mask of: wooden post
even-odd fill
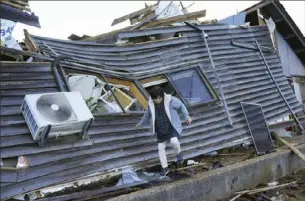
[[[297,155],[305,162],[305,155],[298,150],[298,149],[293,146],[288,142],[277,134],[275,133],[273,133],[274,137],[280,141],[286,146],[290,149]]]

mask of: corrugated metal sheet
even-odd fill
[[[102,116],[96,116],[94,122],[89,131],[89,139],[52,142],[48,143],[46,147],[40,148],[33,142],[25,123],[20,113],[20,104],[23,96],[27,93],[37,93],[57,90],[55,79],[51,72],[50,63],[38,64],[33,63],[11,64],[1,62],[1,147],[1,157],[5,158],[23,155],[28,157],[30,166],[28,169],[17,171],[17,181],[14,174],[7,173],[10,179],[6,179],[10,184],[1,187],[1,199],[62,182],[93,173],[119,167],[130,164],[141,167],[151,164],[158,164],[157,143],[155,138],[150,136],[150,130],[148,126],[137,130],[134,125],[140,120],[142,114],[126,114]],[[241,108],[240,101],[246,101],[262,104],[268,122],[288,115],[289,111],[276,89],[258,52],[254,50],[245,49],[231,45],[231,38],[239,42],[250,43],[257,39],[261,45],[273,47],[267,27],[254,27],[247,29],[242,28],[230,29],[218,25],[210,26],[203,27],[209,35],[208,39],[218,75],[227,101],[234,127],[228,128],[229,123],[221,102],[188,108],[193,119],[193,124],[189,126],[184,125],[184,130],[180,141],[185,159],[223,148],[239,144],[250,137],[246,122]],[[188,27],[161,28],[167,31],[183,30],[184,37],[141,44],[134,44],[118,46],[62,41],[48,38],[34,37],[40,48],[46,53],[55,56],[43,43],[44,42],[59,54],[71,55],[90,61],[98,62],[107,65],[108,69],[115,68],[128,69],[133,72],[125,76],[138,78],[179,69],[187,69],[199,65],[219,95],[216,79],[213,73],[203,41],[198,34]],[[294,112],[302,110],[291,89],[283,73],[279,58],[273,53],[264,53],[272,72]],[[63,67],[75,68],[80,66],[72,63],[62,63]],[[160,28],[149,30],[145,30],[143,34],[154,33]],[[135,31],[128,36],[139,35],[142,31]],[[89,63],[81,68],[88,69]],[[168,158],[174,160],[174,155]],[[170,154],[174,151],[170,148]]]

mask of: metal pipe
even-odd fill
[[[55,60],[52,63],[52,70],[56,80],[58,86],[60,91],[64,92],[65,91],[66,91],[61,81],[59,73],[57,69],[58,62],[63,59],[67,57],[66,56],[60,55],[58,56],[57,56]]]
[[[271,77],[273,81],[276,86],[276,87],[282,98],[287,106],[289,110],[293,116],[296,122],[302,131],[304,131],[304,129],[302,125],[299,121],[295,114],[294,113],[292,109],[288,103],[286,99],[278,85],[273,75],[272,74],[272,73],[267,62],[259,45],[256,39],[255,41],[256,45],[259,51],[260,55],[262,58],[265,65],[267,69],[269,74]]]
[[[66,75],[62,67],[59,65],[59,72],[62,77],[66,87],[67,91],[69,91],[70,93],[71,89],[70,86],[67,80]]]
[[[208,43],[206,38],[205,33],[203,30],[196,26],[187,22],[184,23],[198,31],[200,31],[204,40],[205,45],[208,53],[210,62],[212,65],[214,77],[215,77],[217,81],[217,85],[218,85],[221,96],[222,101],[224,105],[224,107],[229,123],[231,127],[233,127],[233,123],[230,115],[226,100],[225,99],[221,84],[220,83],[216,70],[214,62],[210,51]]]

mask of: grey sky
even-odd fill
[[[68,36],[73,33],[81,36],[85,34],[93,36],[130,25],[128,21],[125,22],[112,27],[111,24],[114,19],[138,10],[144,7],[144,1],[30,1],[30,7],[35,14],[39,17],[42,28],[40,29],[28,26],[18,23],[13,34],[17,40],[23,40],[23,29],[27,29],[31,34],[62,39],[67,39]],[[188,9],[190,12],[202,10],[206,9],[207,13],[206,17],[202,19],[221,19],[236,13],[237,11],[241,11],[260,1],[196,1],[195,4]],[[305,35],[305,1],[281,1],[287,11],[303,33]],[[182,1],[185,7],[193,3],[193,1]],[[157,1],[146,1],[148,5],[154,4]]]

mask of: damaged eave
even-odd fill
[[[0,18],[22,23],[27,25],[36,27],[41,28],[39,21],[39,17],[37,16],[33,13],[24,12],[23,10],[27,8],[20,9],[20,8],[13,7],[11,1],[9,5],[2,3],[5,1],[1,1],[0,4]]]
[[[290,16],[287,12],[284,7],[280,2],[279,0],[264,0],[256,4],[251,7],[244,10],[247,14],[251,14],[258,11],[259,10],[263,12],[266,16],[263,16],[268,18],[270,17],[272,18],[276,25],[276,29],[282,34],[284,38],[291,47],[296,50],[296,52],[303,63],[304,65],[305,63],[305,55],[303,50],[305,50],[305,40],[303,34]],[[298,40],[298,43],[294,42]],[[288,34],[286,33],[289,32]]]

